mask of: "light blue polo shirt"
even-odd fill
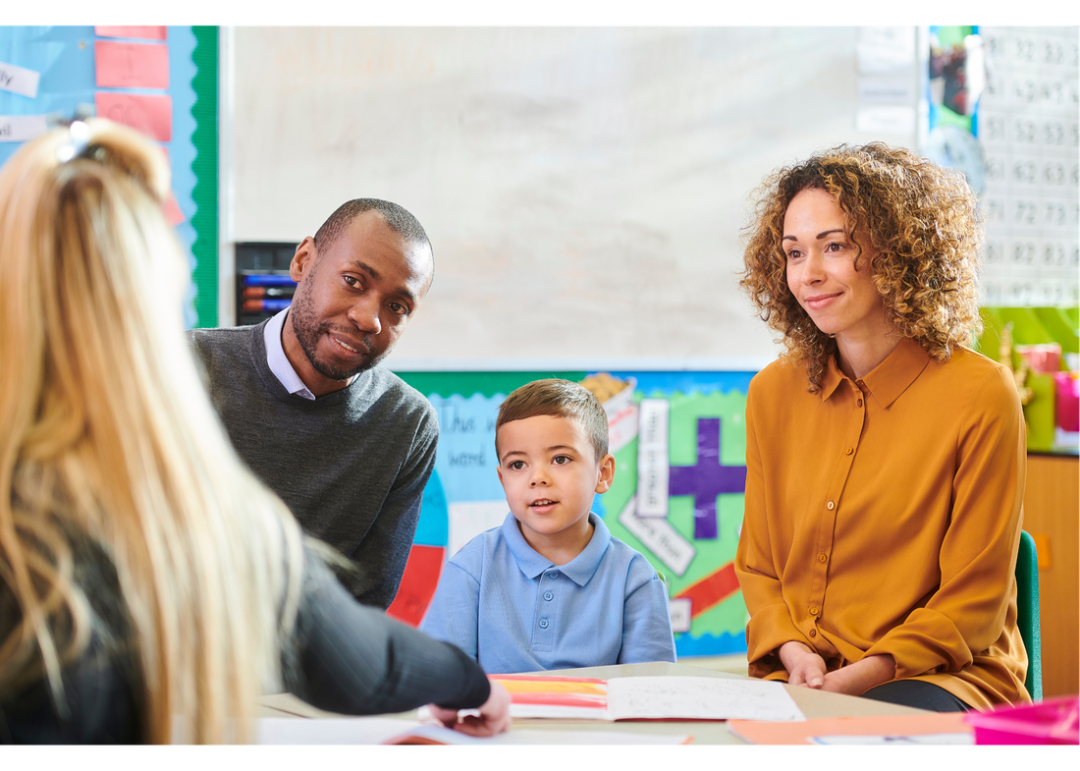
[[[544,670],[659,661],[675,662],[675,651],[666,587],[654,569],[641,554],[611,535],[602,519],[590,512],[594,533],[587,547],[567,565],[557,566],[531,548],[521,534],[516,519],[509,513],[502,526],[486,531],[472,540],[448,561],[421,629],[431,636],[457,645],[492,675]]]

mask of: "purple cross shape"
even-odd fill
[[[716,539],[718,535],[717,508],[717,495],[724,493],[736,493],[745,491],[746,466],[725,466],[720,463],[720,442],[721,420],[717,418],[699,418],[697,436],[697,463],[692,466],[671,466],[669,477],[669,495],[694,495],[695,539]]]

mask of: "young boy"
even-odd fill
[[[429,636],[456,644],[490,673],[507,673],[652,661],[676,660],[665,585],[643,555],[611,536],[602,519],[589,511],[594,495],[610,489],[616,465],[608,449],[608,418],[596,397],[584,387],[570,381],[550,379],[532,382],[514,391],[501,405],[496,425],[497,471],[511,511],[503,524],[474,538],[448,562],[422,628]]]

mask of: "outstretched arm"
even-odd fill
[[[371,607],[363,606],[347,593],[317,557],[305,549],[303,592],[293,636],[283,650],[283,668],[287,690],[320,709],[346,714],[375,714],[401,712],[432,702],[453,710],[480,707],[492,697],[489,681],[478,664],[453,645],[437,641]]]

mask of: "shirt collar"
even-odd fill
[[[909,338],[902,338],[892,352],[876,367],[861,379],[867,390],[883,408],[887,408],[912,384],[923,371],[929,362],[930,356],[918,343]],[[842,382],[848,379],[839,368],[834,357],[830,357],[822,388],[822,401],[828,400]]]
[[[267,362],[271,371],[288,392],[302,397],[309,400],[316,400],[314,396],[303,382],[288,360],[283,348],[282,339],[283,326],[288,312],[287,308],[272,316],[264,328],[264,339],[267,356]]]
[[[520,531],[516,518],[510,512],[502,526],[502,534],[520,570],[527,578],[534,579],[549,568],[555,567],[561,572],[580,586],[587,584],[598,568],[611,540],[610,533],[602,519],[590,512],[589,519],[594,528],[593,534],[589,543],[581,553],[567,564],[558,566],[534,550],[525,540]]]

